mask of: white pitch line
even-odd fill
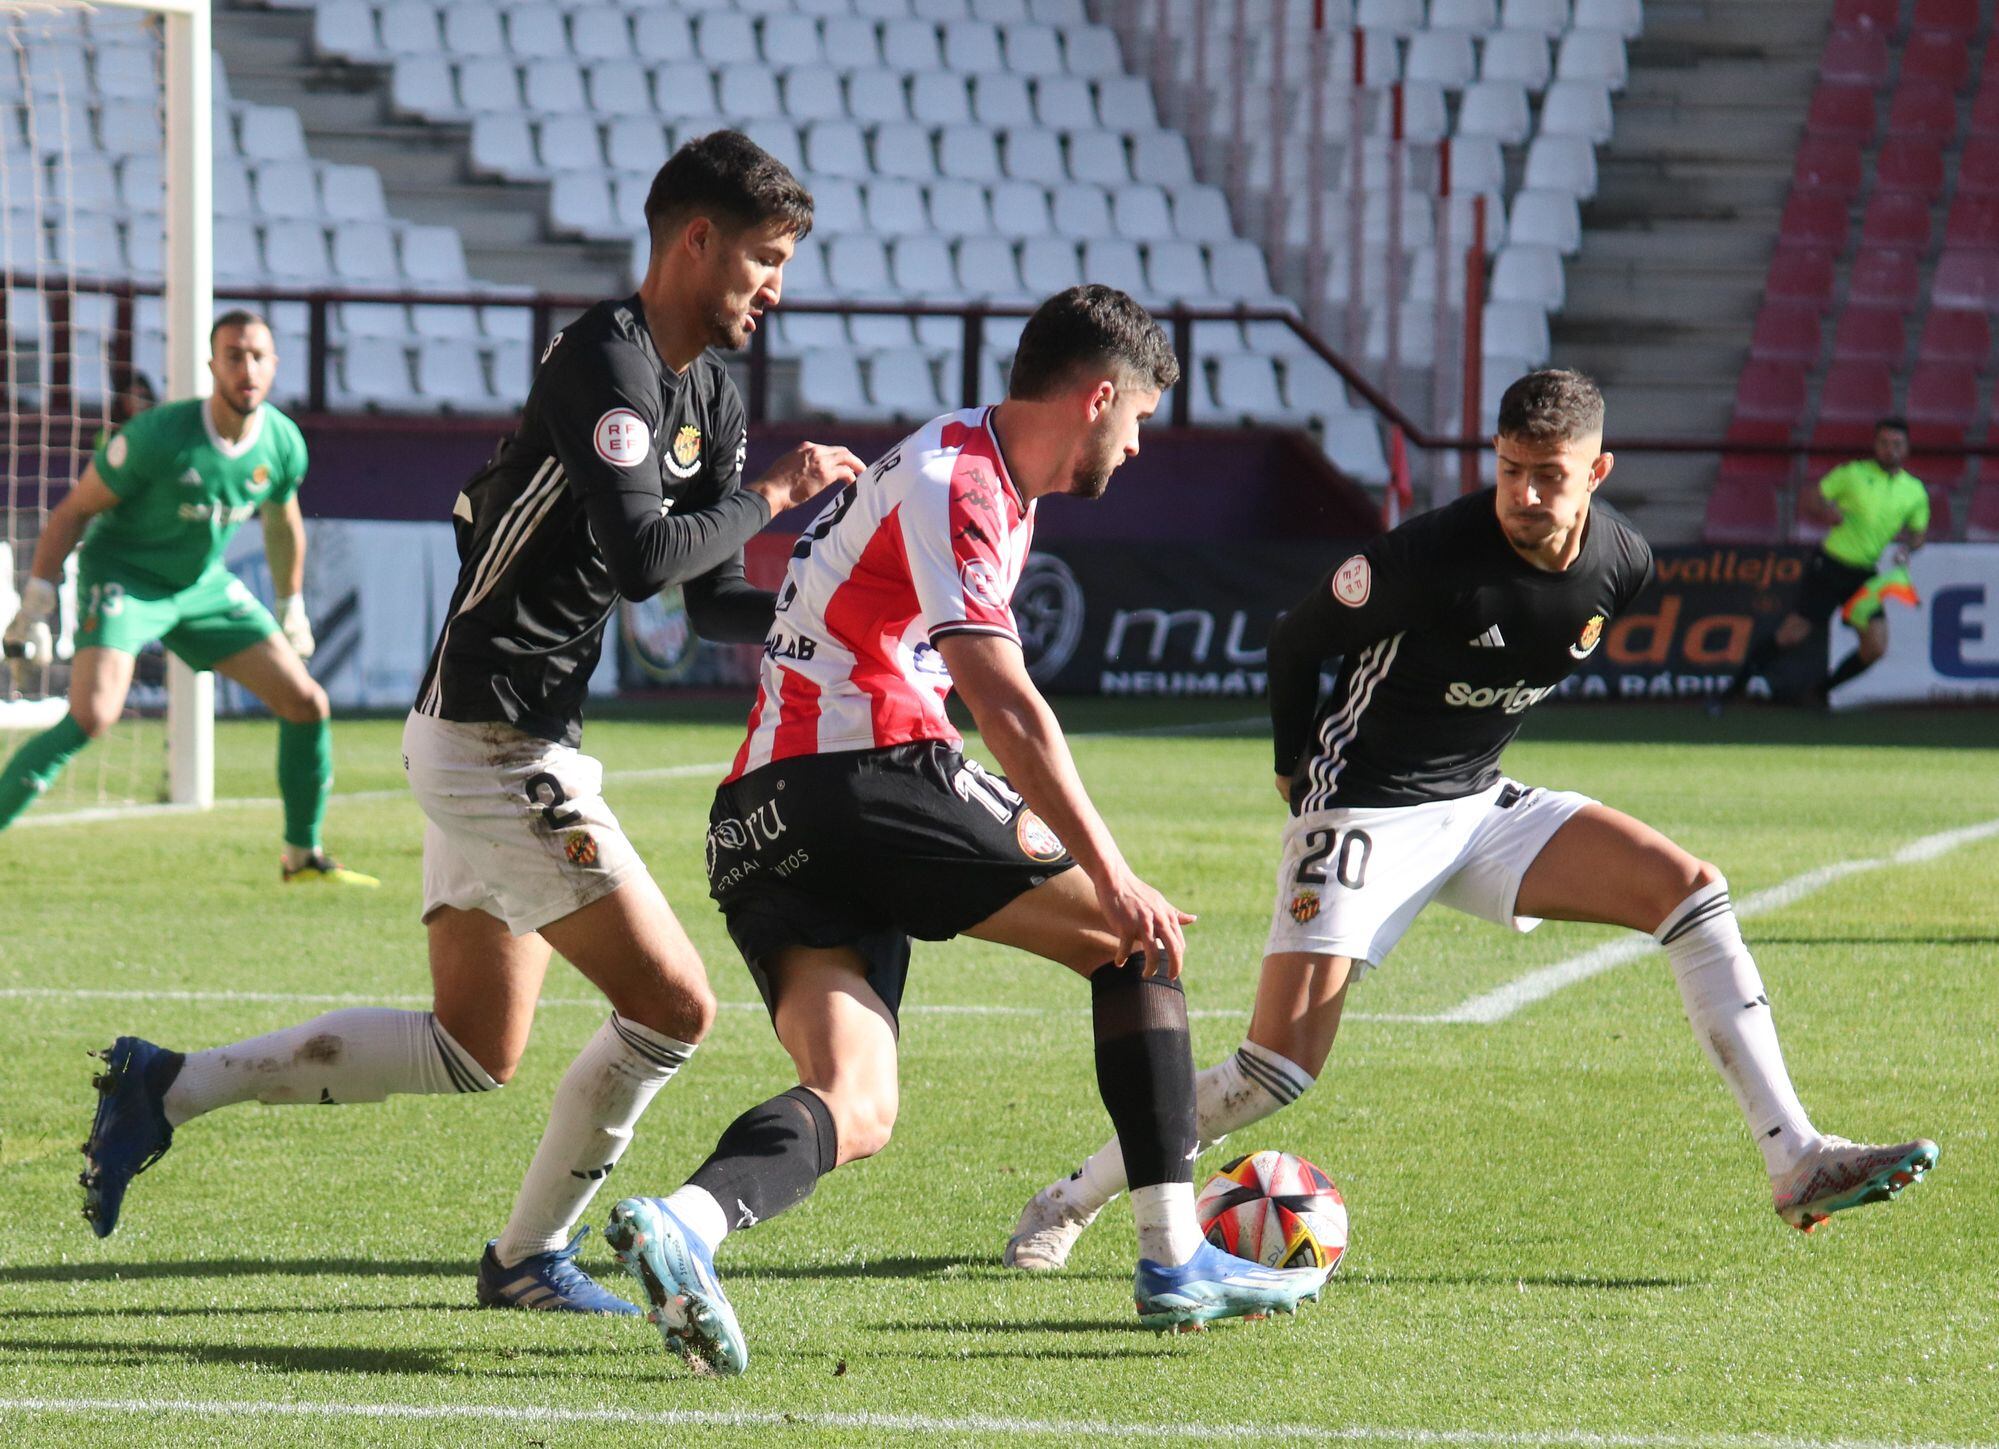
[[[1106,1420],[1031,1419],[992,1415],[948,1416],[860,1412],[591,1408],[465,1404],[457,1405],[169,1399],[23,1398],[0,1399],[0,1413],[223,1417],[498,1423],[533,1425],[601,1424],[645,1427],[790,1428],[846,1430],[917,1435],[959,1434],[1004,1437],[1056,1437],[1072,1441],[1260,1438],[1266,1435],[1285,1442],[1364,1443],[1509,1449],[1554,1445],[1554,1449],[1999,1449],[1994,1443],[1800,1438],[1758,1434],[1673,1435],[1563,1430],[1533,1431],[1439,1430],[1365,1426],[1325,1427],[1290,1422],[1283,1425],[1121,1422]]]
[[[1398,1017],[1411,1022],[1492,1025],[1570,986],[1660,949],[1650,936],[1633,935],[1599,945],[1576,956],[1526,974],[1437,1015]],[[1832,863],[1804,873],[1745,898],[1736,904],[1736,916],[1745,920],[1782,909],[1838,880],[1899,864],[1926,863],[1968,844],[1999,834],[1999,818],[1917,839],[1885,857]]]

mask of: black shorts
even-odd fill
[[[855,947],[866,960],[868,982],[894,1015],[903,995],[912,939],[947,940],[1075,864],[1059,840],[1007,784],[941,741],[923,741],[886,748],[797,757],[771,763],[717,789],[706,846],[711,891],[769,1009],[777,1004],[766,963],[789,947]]]
[[[1873,570],[1843,563],[1821,550],[1814,555],[1807,567],[1801,592],[1793,610],[1816,626],[1825,624],[1852,596],[1872,578]]]

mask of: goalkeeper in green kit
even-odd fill
[[[0,830],[11,824],[89,742],[121,716],[139,651],[156,639],[196,670],[214,670],[249,690],[279,718],[278,779],[285,817],[282,880],[373,887],[377,880],[342,867],[322,850],[320,834],[332,773],[328,697],[303,666],[315,647],[302,598],[304,526],[296,494],[306,468],[305,442],[293,421],[265,402],[278,362],[269,325],[251,311],[231,311],[211,330],[212,397],[162,404],[142,413],[102,442],[71,493],[50,513],[38,542],[19,612],[4,632],[10,658],[38,667],[51,657],[58,578],[80,537],[76,639],[67,716],[23,745],[0,771]],[[276,619],[221,562],[229,539],[243,522],[260,514],[280,614]]]

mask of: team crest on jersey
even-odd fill
[[[598,456],[607,462],[622,468],[633,468],[647,456],[651,442],[649,425],[636,412],[627,408],[613,408],[599,418],[593,431],[593,445]]]
[[[1319,892],[1307,889],[1301,889],[1294,896],[1288,908],[1289,914],[1297,924],[1304,925],[1316,918],[1320,911],[1321,901]]]
[[[106,461],[112,468],[121,468],[125,465],[129,452],[129,442],[122,432],[112,437],[106,447]]]
[[[249,486],[252,491],[261,491],[269,486],[270,480],[270,471],[267,465],[259,464],[252,471],[249,482]]]
[[[1569,651],[1573,658],[1584,659],[1592,653],[1600,641],[1606,619],[1605,615],[1599,613],[1594,615],[1587,621],[1577,642],[1569,647]]]
[[[1371,570],[1366,557],[1357,554],[1342,563],[1333,575],[1332,591],[1336,599],[1348,606],[1357,608],[1365,604],[1371,592]]]
[[[975,558],[965,561],[960,570],[961,582],[966,592],[981,603],[994,608],[1005,608],[1006,600],[1000,576],[992,564],[984,559]]]
[[[702,438],[699,428],[693,424],[682,425],[675,435],[666,465],[669,472],[681,479],[691,478],[700,467]]]
[[[1023,809],[1018,816],[1016,828],[1017,840],[1025,855],[1037,861],[1051,862],[1062,857],[1065,849],[1062,842],[1052,829],[1031,809]]]
[[[570,864],[586,868],[595,866],[599,858],[598,844],[591,832],[584,829],[573,829],[564,836],[564,853]]]

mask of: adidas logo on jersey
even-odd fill
[[[1467,641],[1470,647],[1497,648],[1505,648],[1505,642],[1498,625],[1494,624],[1480,635]]]
[[[191,466],[182,475],[178,481],[184,486],[197,487],[203,486],[204,481],[198,470]]]

